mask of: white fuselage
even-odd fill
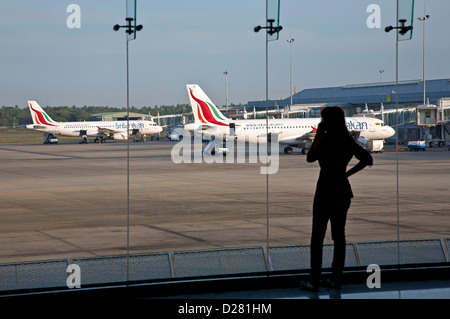
[[[33,124],[27,125],[27,128],[41,131],[47,133],[64,136],[73,137],[84,135],[91,137],[95,137],[116,134],[120,132],[126,135],[127,129],[127,121],[89,121],[87,122],[61,122],[54,125],[37,125]],[[161,127],[157,125],[152,121],[142,120],[137,121],[129,121],[129,130],[130,134],[134,129],[138,130],[139,134],[156,134],[161,132]]]
[[[192,131],[196,134],[201,133],[203,138],[210,136],[215,138],[209,138],[212,142],[217,139],[244,141],[251,143],[267,143],[268,141],[288,145],[285,149],[286,154],[292,152],[292,146],[302,148],[302,152],[309,148],[315,136],[321,118],[266,119],[240,120],[232,120],[223,115],[200,87],[198,84],[187,84],[186,86],[195,122],[183,126],[187,130]],[[391,127],[387,126],[379,119],[372,117],[347,117],[345,120],[349,131],[354,138],[362,138],[365,140],[383,140],[394,135],[395,131]]]
[[[227,124],[235,123],[235,129],[233,134],[228,126],[215,126],[214,129],[209,131],[213,134],[221,134],[226,136],[235,135],[239,139],[244,139],[249,142],[263,142],[267,133],[277,134],[279,142],[283,144],[298,144],[303,139],[307,139],[309,134],[314,132],[321,120],[320,118],[297,118],[293,119],[275,119],[239,120],[231,121]],[[360,133],[360,137],[370,140],[382,140],[393,136],[395,132],[391,127],[387,126],[380,120],[375,118],[361,117],[347,117],[346,121],[349,131],[355,131]],[[268,123],[268,130],[266,130],[266,123]]]

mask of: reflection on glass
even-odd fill
[[[272,26],[275,27],[279,27],[280,20],[280,0],[267,0],[267,9],[266,7],[267,13],[267,21],[272,20],[273,20],[273,22]],[[277,32],[272,34],[268,33],[267,32],[267,37],[268,41],[277,40],[278,40],[279,36],[279,32]],[[266,26],[271,26],[268,22]]]
[[[136,3],[137,5],[137,0],[126,0],[126,19],[132,18],[133,20],[131,24],[134,26],[133,30],[136,30],[137,18],[137,10]],[[134,33],[127,33],[127,40],[132,40],[136,39],[136,31],[132,32]]]
[[[406,29],[401,29],[397,30],[398,34],[398,40],[400,41],[404,40],[408,40],[412,38],[413,28],[413,24],[414,18],[413,20],[414,8],[414,0],[398,0],[398,22],[397,27],[406,27]]]

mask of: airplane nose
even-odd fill
[[[388,132],[389,136],[387,137],[390,137],[394,135],[395,134],[395,130],[391,127],[390,126]]]

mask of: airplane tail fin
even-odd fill
[[[223,126],[228,126],[229,119],[224,115],[221,112],[197,84],[188,84],[187,89],[193,114],[195,119],[195,123],[201,123],[205,125],[209,124]]]
[[[50,116],[44,111],[36,101],[28,101],[28,105],[31,113],[31,116],[35,125],[41,125],[56,126],[58,123],[56,121],[52,120]]]

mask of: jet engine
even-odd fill
[[[114,133],[112,137],[113,137],[114,140],[126,140],[127,138],[125,131],[124,133]]]

